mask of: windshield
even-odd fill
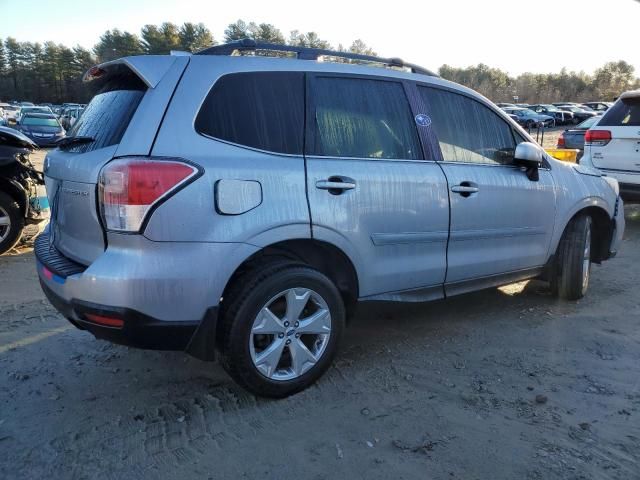
[[[28,116],[23,119],[22,123],[23,125],[36,126],[59,127],[58,121],[54,118],[50,118],[30,117]]]
[[[540,106],[550,111],[555,112],[560,110],[556,107],[552,105],[542,105]]]
[[[45,107],[30,107],[28,108],[23,108],[21,109],[21,113],[30,113],[28,112],[35,113],[49,113],[51,112],[49,108]]]

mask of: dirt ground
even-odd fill
[[[618,257],[594,268],[590,292],[581,302],[562,302],[550,296],[541,282],[520,283],[429,304],[364,304],[348,330],[336,363],[314,388],[280,401],[258,399],[237,387],[216,363],[203,363],[180,353],[142,351],[108,344],[70,326],[45,300],[37,283],[32,252],[26,247],[0,260],[0,479],[184,479],[188,478],[369,479],[640,479],[640,302],[638,294],[640,255],[640,207],[626,207],[627,231]]]

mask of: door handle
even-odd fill
[[[457,193],[466,198],[479,191],[479,189],[475,183],[467,181],[463,181],[458,185],[452,186],[451,189],[452,192]]]
[[[318,180],[316,183],[316,188],[323,190],[328,190],[330,194],[338,195],[348,190],[352,190],[356,188],[356,184],[355,181],[349,178],[337,176],[333,176],[326,180]]]
[[[465,193],[469,194],[473,193],[477,193],[480,189],[478,187],[462,185],[457,185],[459,186],[453,186],[451,189],[452,192],[464,194]]]

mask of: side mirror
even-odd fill
[[[542,164],[543,160],[542,148],[532,142],[523,142],[518,144],[515,150],[514,157],[514,164],[525,168],[527,176],[531,181],[539,181],[539,175],[538,170]]]

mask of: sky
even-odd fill
[[[238,19],[275,24],[288,37],[290,30],[314,31],[334,45],[349,45],[355,38],[361,38],[381,56],[398,57],[434,70],[443,64],[460,67],[484,63],[515,75],[525,72],[556,72],[563,68],[590,73],[608,61],[625,60],[633,65],[640,76],[640,0],[425,0],[413,2],[403,0],[358,2],[322,0],[316,2],[251,0],[218,2],[210,0],[0,0],[0,38],[13,37],[21,41],[43,42],[49,40],[69,46],[81,45],[90,49],[107,29],[117,28],[137,34],[144,24],[203,22],[212,32],[217,41],[221,41],[225,27]]]

